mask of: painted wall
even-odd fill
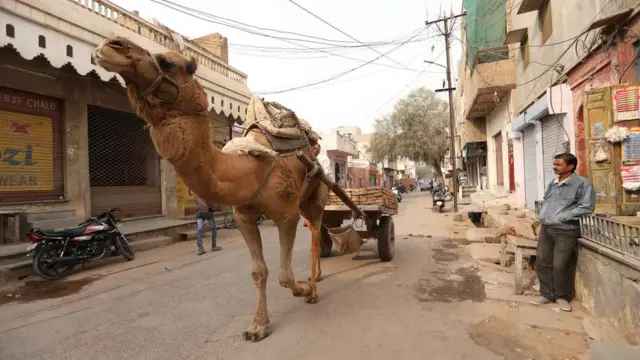
[[[509,172],[508,153],[509,123],[511,122],[510,101],[510,97],[506,96],[500,103],[492,113],[487,118],[487,172],[489,188],[488,190],[497,195],[507,194],[509,190]],[[500,145],[502,149],[503,186],[498,186],[497,169],[497,151],[494,137],[499,134],[502,134],[502,141]]]
[[[587,310],[599,318],[608,322],[632,344],[640,345],[640,261],[635,260],[636,266],[634,267],[624,264],[609,256],[597,252],[586,246],[581,246],[579,250],[576,278],[576,296]]]
[[[566,52],[568,46],[573,46],[573,42],[561,43],[577,36],[594,20],[600,19],[637,6],[637,0],[594,0],[587,2],[580,0],[567,0],[563,1],[550,1],[552,24],[552,35],[543,43],[539,10],[519,15],[515,15],[522,2],[515,2],[513,12],[513,29],[527,28],[529,46],[533,46],[529,52],[530,63],[526,66],[523,62],[522,51],[518,50],[516,57],[516,82],[523,85],[518,86],[514,95],[515,100],[514,109],[516,113],[520,112],[542,94],[552,81],[558,79],[558,74],[554,71],[547,71],[547,65],[560,58],[559,64],[563,65],[567,71],[579,63],[579,58],[587,54],[579,50],[576,54],[573,48]],[[589,43],[596,34],[597,30],[589,32],[585,42]],[[560,43],[555,45],[543,46],[542,45]]]

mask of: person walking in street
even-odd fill
[[[575,173],[578,162],[576,157],[568,152],[554,156],[553,170],[558,177],[547,185],[539,215],[542,224],[538,239],[535,268],[540,284],[540,298],[533,302],[538,305],[544,305],[555,301],[560,309],[564,311],[571,311],[570,302],[573,296],[575,266],[571,266],[577,258],[577,241],[580,235],[580,218],[584,215],[593,213],[595,206],[595,189],[588,179],[580,176]]]
[[[198,251],[198,255],[202,255],[206,253],[203,242],[203,237],[205,220],[208,220],[211,228],[212,233],[211,252],[222,250],[222,247],[216,246],[217,232],[217,228],[214,217],[213,211],[204,200],[196,196],[195,195],[195,200],[197,208],[196,218],[197,222],[197,232],[196,236]]]

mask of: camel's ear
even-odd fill
[[[194,57],[191,57],[186,64],[186,71],[188,75],[192,75],[196,72],[197,68],[197,63]]]

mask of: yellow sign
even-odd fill
[[[50,118],[0,110],[0,192],[35,191],[45,191],[54,189],[53,122]]]
[[[195,198],[193,192],[189,189],[180,176],[176,176],[176,185],[177,207],[177,217],[184,217],[195,214],[196,210]]]

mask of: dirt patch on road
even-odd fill
[[[459,259],[459,255],[455,253],[451,252],[444,251],[440,249],[434,249],[434,253],[432,257],[435,261],[440,262],[451,262],[456,260]]]
[[[46,299],[53,299],[68,296],[77,293],[84,287],[100,278],[100,276],[91,276],[83,278],[72,280],[46,281],[37,280],[25,282],[24,285],[12,290],[0,291],[0,305],[15,302],[19,302],[23,303]]]
[[[446,242],[444,244],[443,242],[440,246],[445,249],[454,249],[458,248],[458,245],[456,243]]]
[[[573,360],[586,351],[587,343],[584,334],[580,333],[524,324],[518,321],[504,319],[493,316],[469,327],[469,335],[474,342],[507,360]]]
[[[474,302],[483,302],[486,297],[484,283],[478,274],[478,270],[474,268],[461,268],[456,270],[454,274],[447,273],[435,275],[435,279],[423,279],[419,281],[416,290],[416,298],[422,302],[449,302],[470,300]]]

